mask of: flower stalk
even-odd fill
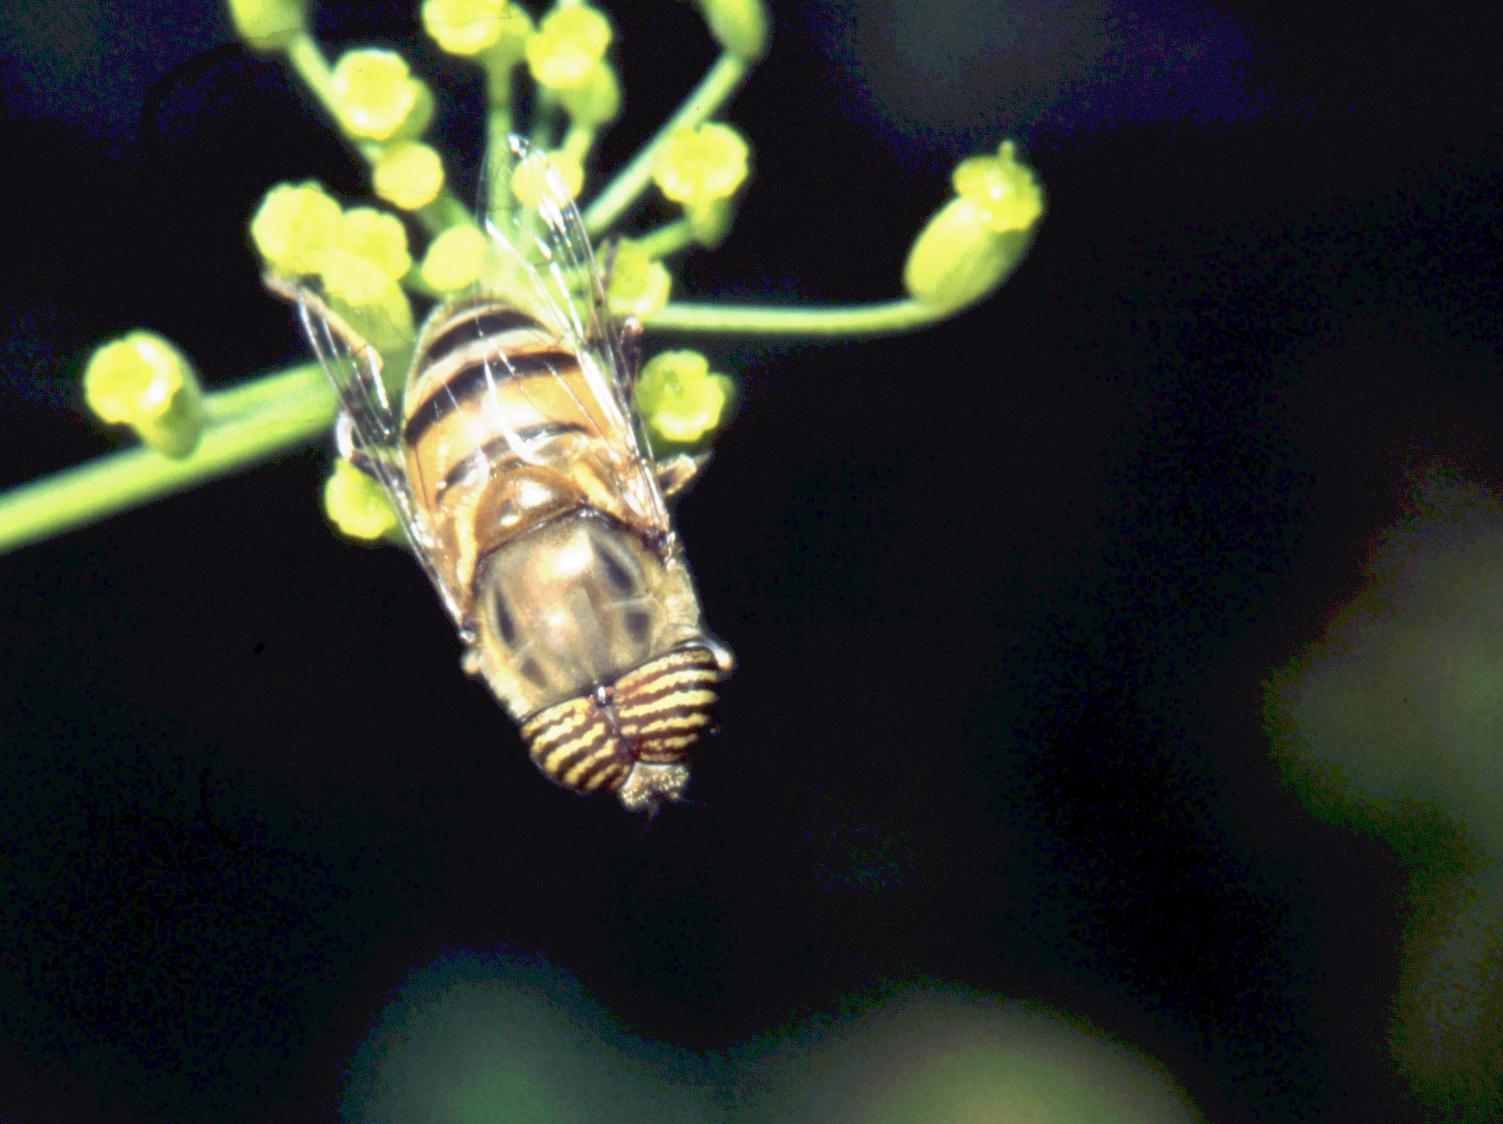
[[[586,229],[614,258],[607,298],[614,316],[635,316],[654,331],[716,336],[862,337],[918,330],[957,314],[994,293],[1022,260],[1044,209],[1041,189],[1010,143],[956,167],[953,195],[915,239],[902,276],[903,296],[867,305],[769,306],[675,299],[671,257],[724,239],[753,162],[749,142],[718,116],[766,51],[768,24],[764,0],[694,0],[723,52],[634,156],[580,205]],[[445,176],[446,156],[421,140],[437,108],[431,90],[396,51],[358,47],[331,63],[309,29],[306,0],[227,0],[231,20],[249,49],[280,57],[371,171],[374,194],[424,231],[426,246],[409,249],[407,226],[396,216],[367,206],[345,207],[315,183],[275,185],[251,221],[252,240],[272,276],[314,277],[353,324],[369,311],[391,338],[366,337],[391,356],[410,349],[415,320],[410,299],[443,299],[488,275],[483,223],[453,194]],[[141,407],[168,382],[113,375],[89,402],[107,420],[127,421],[148,443],[0,493],[0,554],[264,460],[329,432],[336,399],[319,367],[304,363],[230,388],[203,393],[179,349],[160,338],[148,351],[164,370],[187,372],[173,410]],[[607,54],[615,35],[607,13],[581,0],[562,0],[537,15],[508,0],[423,0],[422,25],[441,50],[476,64],[487,93],[487,163],[507,155],[512,132],[528,134],[576,196],[586,195],[594,142],[622,109],[621,83]],[[650,435],[674,448],[701,448],[724,422],[736,395],[734,377],[715,371],[698,351],[675,350],[650,359],[637,382],[637,404]],[[332,477],[325,498],[334,522],[355,537],[390,537],[390,530],[353,477]],[[620,225],[654,188],[682,214],[653,229],[626,235]],[[527,195],[528,160],[503,164],[512,177],[493,186],[489,219]],[[519,121],[515,86],[524,77],[533,83],[531,121]]]

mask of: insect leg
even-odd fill
[[[666,498],[676,496],[695,480],[710,458],[710,453],[706,451],[695,455],[681,453],[667,458],[657,465],[657,478],[659,486]]]
[[[379,482],[383,480],[382,472],[376,460],[361,447],[353,416],[350,411],[342,406],[337,414],[334,431],[336,450],[339,456],[359,471]]]

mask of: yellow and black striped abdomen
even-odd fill
[[[634,767],[677,766],[711,723],[710,708],[717,699],[712,687],[722,675],[714,656],[706,647],[688,646],[661,655],[592,693],[548,707],[522,723],[521,731],[535,765],[555,783],[583,792],[614,791],[627,784]]]
[[[619,485],[614,477],[622,423],[597,386],[603,375],[532,315],[499,302],[483,301],[451,308],[421,337],[404,396],[403,448],[414,497],[441,542],[452,588],[470,590],[478,558],[543,520],[586,505],[619,517]]]

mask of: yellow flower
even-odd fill
[[[701,205],[729,197],[741,186],[748,174],[749,146],[739,133],[728,125],[713,122],[679,129],[669,135],[654,160],[653,179],[668,199],[688,205]]]
[[[386,277],[394,281],[403,278],[411,267],[412,262],[408,248],[406,230],[395,216],[370,208],[356,208],[345,212],[342,220],[339,242],[340,248],[372,264]]]
[[[342,215],[340,205],[313,180],[299,184],[283,183],[275,186],[267,193],[252,219],[250,229],[253,242],[264,260],[276,272],[292,276],[316,273],[319,256],[339,239]]]
[[[413,118],[424,114],[424,87],[411,73],[407,63],[397,52],[375,49],[359,49],[346,52],[333,67],[332,82],[335,105],[340,122],[352,136],[381,141],[393,138]]]
[[[236,31],[254,50],[269,52],[285,49],[291,41],[306,30],[306,0],[228,0],[228,9]]]
[[[680,444],[693,444],[719,425],[733,387],[732,381],[725,375],[711,372],[706,358],[698,352],[682,350],[661,353],[644,365],[636,387],[636,401],[650,431],[669,442]]]
[[[579,84],[558,91],[559,99],[566,111],[577,124],[592,127],[599,127],[612,121],[621,112],[622,94],[617,73],[607,60],[602,59],[593,66]]]
[[[626,239],[617,242],[611,266],[607,295],[610,312],[617,317],[633,316],[644,322],[667,303],[671,289],[671,275],[661,261],[652,259],[640,244]]]
[[[373,171],[374,191],[380,197],[405,210],[414,211],[425,206],[437,197],[444,184],[444,171],[438,151],[420,141],[399,141],[384,148],[376,160]]]
[[[526,42],[526,58],[533,77],[542,87],[559,90],[578,86],[588,79],[593,68],[601,61],[612,39],[612,28],[604,14],[584,3],[556,7],[543,18],[537,30]]]
[[[351,538],[368,541],[390,536],[397,531],[398,523],[396,516],[382,488],[373,478],[342,459],[335,462],[332,472],[325,484],[323,495],[326,514],[341,532]]]
[[[187,358],[171,342],[154,333],[140,329],[98,348],[88,360],[84,374],[85,401],[93,412],[105,422],[129,424],[144,442],[167,456],[184,457],[195,448],[204,423],[199,382]]]
[[[769,36],[769,17],[764,0],[696,0],[715,39],[730,53],[749,63],[758,61],[765,53]]]
[[[507,0],[425,0],[420,11],[424,28],[445,52],[461,56],[474,56],[495,45],[511,23],[528,18]]]
[[[985,225],[997,233],[1027,229],[1037,222],[1043,211],[1042,191],[1032,170],[1015,158],[1015,143],[1009,140],[1000,145],[996,156],[970,158],[960,163],[953,174],[953,183],[957,194],[970,202]]]
[[[531,206],[541,198],[551,179],[555,187],[567,193],[569,198],[576,198],[583,184],[583,169],[577,157],[563,150],[555,150],[543,156],[536,153],[531,154],[517,165],[512,174],[511,189],[517,200]]]
[[[480,276],[487,264],[488,242],[484,233],[474,226],[465,224],[448,228],[439,234],[430,244],[420,268],[421,279],[437,292],[455,292],[469,286]]]

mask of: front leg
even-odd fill
[[[705,451],[698,454],[679,453],[660,462],[657,467],[657,479],[665,498],[671,498],[680,494],[695,480],[710,458],[710,451]]]

